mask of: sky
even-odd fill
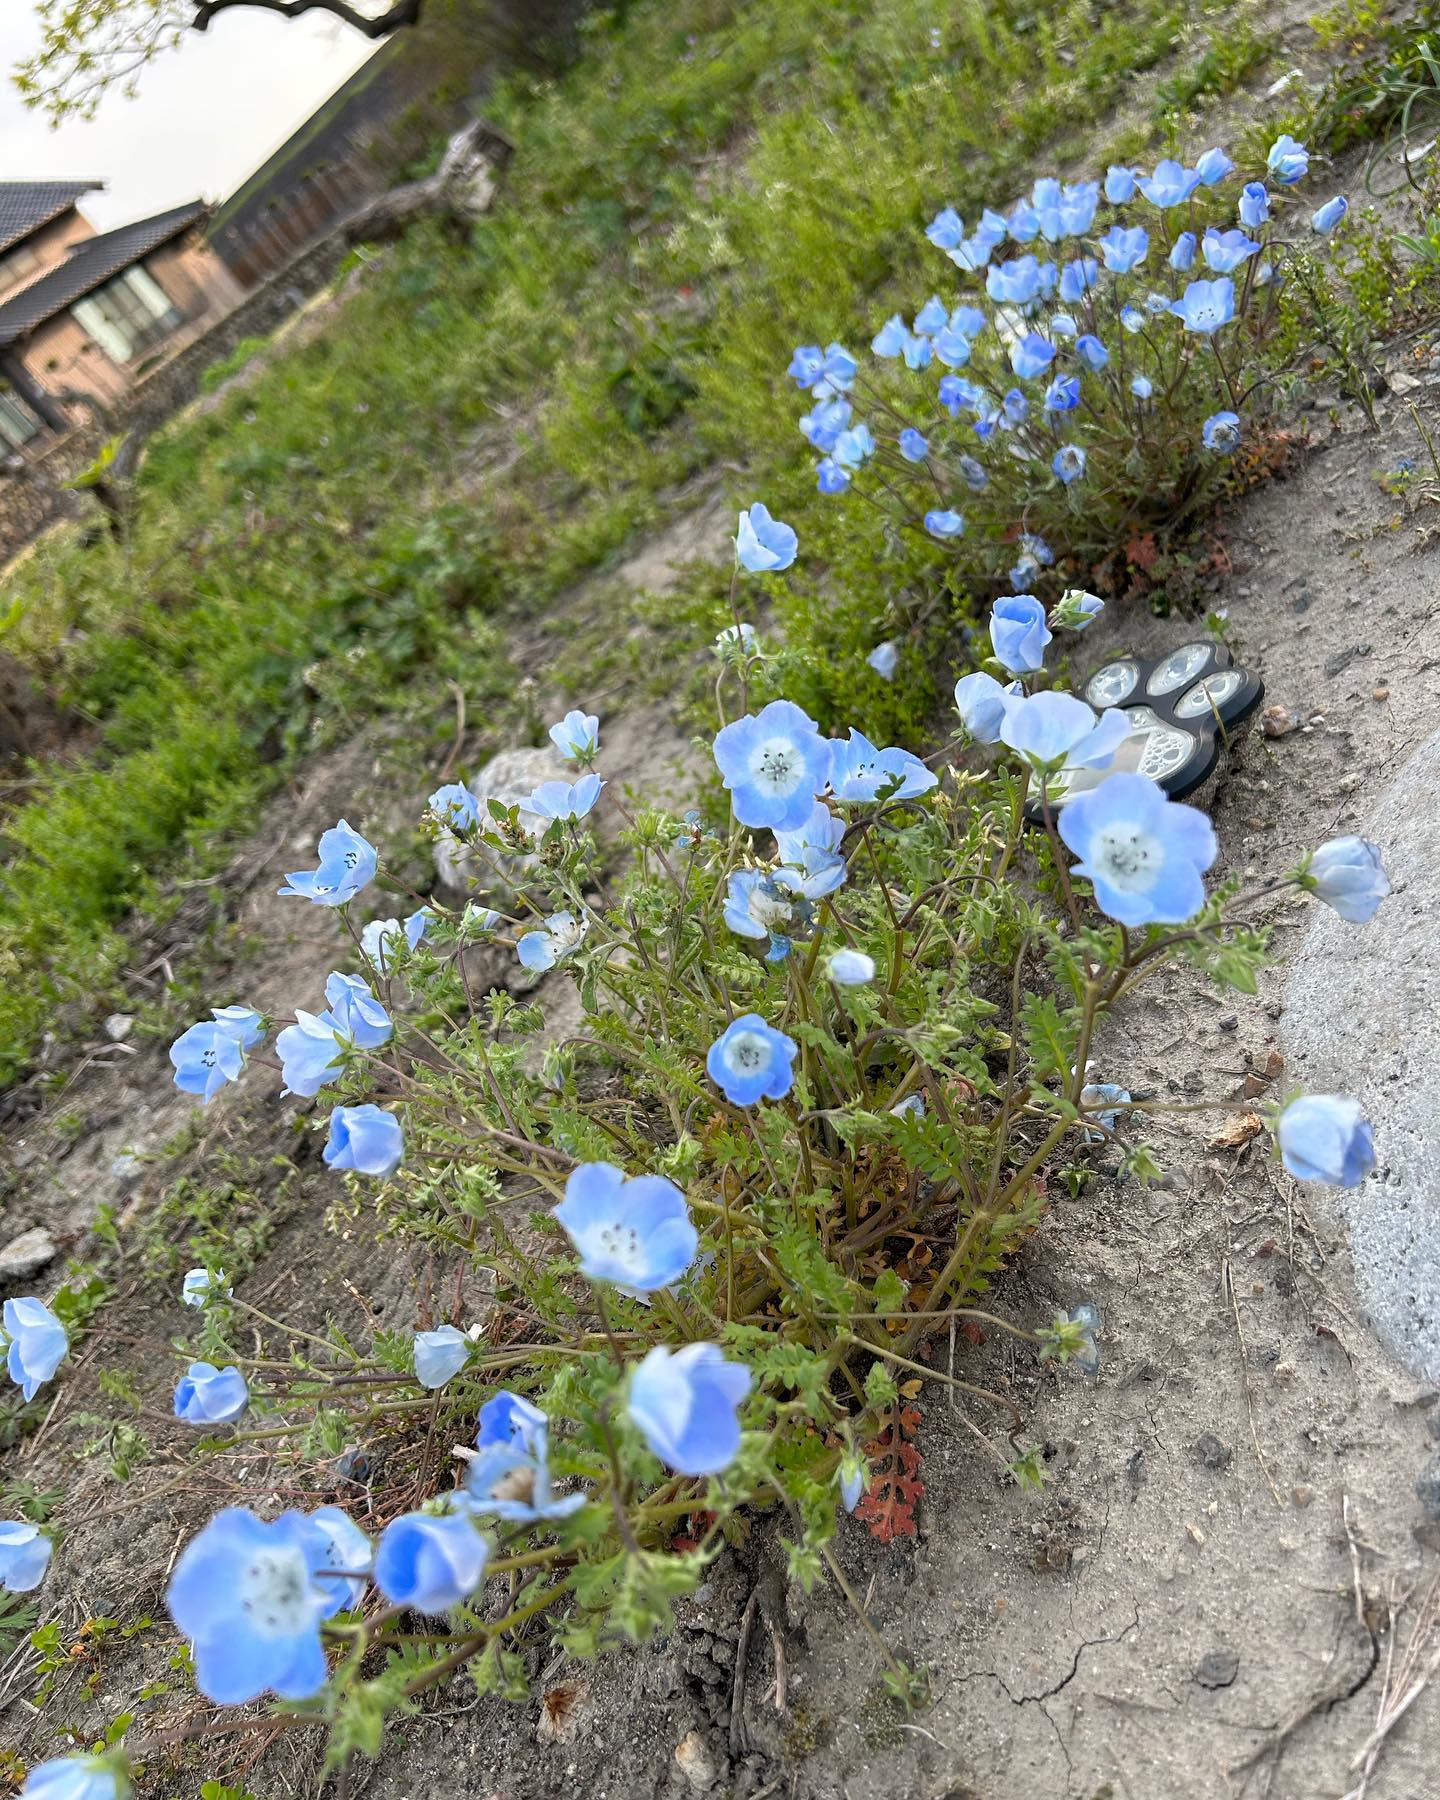
[[[34,48],[38,35],[29,0],[0,0],[0,179],[99,179],[107,190],[84,198],[82,209],[97,227],[108,228],[196,199],[222,200],[378,47],[334,19],[318,13],[291,20],[241,7],[218,15],[204,34],[189,33],[178,50],[162,52],[143,73],[135,100],[112,90],[91,122],[66,121],[56,131],[41,114],[27,110],[9,80],[10,70]]]

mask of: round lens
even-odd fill
[[[1194,643],[1179,647],[1164,659],[1152,672],[1146,685],[1146,691],[1152,695],[1168,694],[1192,681],[1203,672],[1211,657],[1211,646],[1205,643]]]
[[[1242,687],[1244,676],[1239,670],[1225,670],[1208,677],[1182,696],[1175,704],[1173,710],[1176,717],[1188,719],[1209,716],[1220,709]]]
[[[1090,678],[1086,688],[1086,698],[1097,707],[1112,706],[1120,703],[1134,690],[1138,676],[1138,668],[1134,662],[1126,660],[1103,667]]]

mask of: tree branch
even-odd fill
[[[200,0],[190,24],[193,30],[204,32],[215,15],[235,7],[245,7],[277,13],[286,18],[295,18],[314,10],[326,12],[338,18],[368,39],[379,40],[399,29],[419,23],[425,0],[393,0],[385,12],[373,18],[359,12],[345,0]]]

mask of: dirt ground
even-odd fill
[[[747,1800],[1031,1800],[1335,1800],[1360,1792],[1364,1753],[1382,1715],[1440,1649],[1440,1530],[1413,1493],[1418,1467],[1440,1444],[1440,1399],[1387,1357],[1359,1315],[1340,1215],[1319,1192],[1296,1189],[1258,1142],[1237,1151],[1207,1148],[1216,1121],[1192,1114],[1134,1124],[1168,1172],[1148,1190],[1100,1172],[1077,1201],[1060,1201],[997,1291],[996,1308],[1028,1324],[1087,1299],[1102,1310],[1104,1362],[1095,1381],[1040,1370],[994,1341],[968,1355],[979,1378],[1016,1401],[1050,1475],[1038,1497],[1001,1480],[937,1382],[921,1393],[919,1538],[884,1547],[844,1520],[836,1550],[876,1630],[931,1676],[932,1704],[907,1721],[881,1695],[874,1648],[838,1592],[786,1589],[767,1520],[743,1551],[726,1551],[666,1642],[591,1666],[536,1665],[539,1692],[561,1690],[568,1707],[475,1700],[463,1681],[436,1695],[350,1787],[380,1800],[719,1797]],[[278,1081],[262,1072],[201,1115],[172,1088],[163,1048],[98,1042],[65,1092],[7,1126],[0,1246],[33,1226],[52,1233],[61,1257],[9,1292],[53,1289],[65,1254],[96,1255],[91,1229],[102,1201],[120,1216],[118,1289],[65,1374],[41,1431],[0,1463],[1,1474],[59,1490],[63,1547],[41,1601],[75,1649],[43,1711],[33,1705],[42,1658],[24,1642],[0,1669],[4,1743],[32,1761],[94,1735],[150,1681],[147,1719],[189,1706],[160,1596],[177,1549],[227,1491],[260,1506],[341,1498],[365,1521],[363,1490],[288,1491],[252,1449],[192,1469],[168,1412],[176,1338],[192,1321],[139,1261],[189,1230],[164,1199],[189,1172],[230,1182],[232,1231],[253,1249],[237,1294],[283,1322],[329,1313],[351,1331],[411,1326],[451,1273],[399,1257],[373,1217],[343,1215],[302,1106],[276,1104]],[[1440,669],[1428,630],[1440,597],[1440,506],[1406,506],[1374,478],[1425,451],[1406,408],[1412,394],[1382,399],[1380,433],[1310,414],[1311,449],[1219,521],[1229,565],[1203,603],[1224,610],[1232,649],[1303,724],[1273,741],[1254,730],[1230,748],[1204,795],[1222,842],[1221,871],[1280,872],[1305,847],[1360,824],[1396,766],[1434,728]],[[321,758],[271,812],[228,876],[237,923],[226,995],[277,1011],[314,1003],[344,941],[332,918],[273,896],[277,873],[303,865],[317,831],[342,813],[381,841],[409,830],[436,771],[401,779],[387,743],[362,741]],[[1299,944],[1308,900],[1274,902],[1278,959],[1253,1000],[1216,994],[1182,972],[1158,980],[1114,1019],[1098,1053],[1104,1077],[1161,1097],[1284,1087],[1286,959]],[[1374,1800],[1440,1800],[1440,1688],[1430,1686],[1379,1747],[1365,1792]],[[265,1799],[320,1791],[315,1756],[263,1732],[207,1751],[204,1768]],[[661,706],[623,703],[606,733],[610,774],[647,783],[683,765],[687,747]],[[94,1415],[113,1411],[99,1378],[119,1367],[136,1383],[153,1459],[117,1488]],[[1113,610],[1082,642],[1079,673],[1122,648],[1153,654],[1199,633],[1195,620],[1151,618],[1143,609]],[[729,522],[706,502],[614,578],[620,587],[657,587],[677,556],[718,552]],[[163,1800],[199,1794],[199,1760],[147,1784]],[[97,1615],[143,1625],[125,1640],[80,1632]]]

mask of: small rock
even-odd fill
[[[1184,1528],[1189,1539],[1197,1549],[1203,1549],[1207,1541],[1206,1535],[1201,1528],[1187,1521]]]
[[[1390,691],[1388,687],[1378,686],[1372,691],[1372,699],[1377,702],[1383,702],[1389,699]]]
[[[1301,721],[1299,712],[1279,704],[1275,704],[1266,709],[1261,717],[1261,729],[1265,736],[1274,739],[1287,735],[1299,728]]]
[[[1235,1031],[1238,1027],[1238,1015],[1233,1013],[1221,1018],[1217,1024],[1217,1030],[1224,1032]]]
[[[117,1012],[107,1016],[104,1022],[104,1030],[107,1037],[114,1042],[122,1042],[129,1036],[134,1024],[134,1016]]]
[[[1227,1468],[1233,1459],[1233,1449],[1225,1445],[1213,1434],[1208,1432],[1199,1436],[1192,1445],[1192,1453],[1202,1466],[1213,1471],[1219,1471]]]
[[[689,1786],[696,1792],[704,1792],[712,1786],[717,1778],[717,1771],[714,1759],[704,1738],[698,1730],[691,1730],[675,1748],[674,1759]]]
[[[1314,1493],[1313,1488],[1306,1484],[1296,1484],[1292,1489],[1292,1497],[1295,1507],[1303,1509],[1308,1507],[1313,1503]]]
[[[48,1265],[58,1253],[58,1247],[47,1231],[37,1226],[21,1234],[0,1250],[0,1283],[25,1281]]]
[[[1215,1690],[1227,1688],[1233,1684],[1238,1674],[1240,1659],[1236,1652],[1223,1650],[1208,1652],[1201,1660],[1194,1673],[1195,1682],[1205,1688]]]
[[[1416,1495],[1429,1518],[1440,1523],[1440,1452],[1430,1457],[1422,1467],[1415,1484]]]

